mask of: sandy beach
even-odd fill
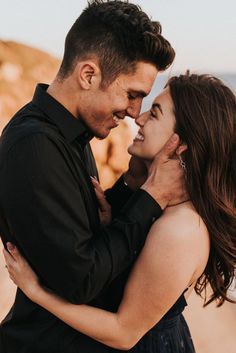
[[[235,304],[226,303],[220,308],[216,308],[214,304],[212,304],[206,308],[202,308],[202,300],[194,294],[192,294],[189,299],[188,306],[185,311],[185,316],[190,327],[197,353],[236,353],[236,337],[235,333],[236,321],[236,308]],[[14,300],[15,292],[16,288],[9,278],[7,271],[5,268],[2,252],[2,244],[0,244],[1,251],[0,256],[0,320],[4,318],[12,304]]]

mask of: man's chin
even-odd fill
[[[100,140],[102,140],[106,138],[110,134],[111,130],[109,129],[110,130],[106,129],[108,130],[99,131],[95,131],[93,132],[95,137]]]

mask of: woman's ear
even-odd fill
[[[185,151],[188,149],[187,145],[183,143],[184,144],[179,145],[179,146],[176,150],[176,155],[179,156]]]
[[[99,87],[101,80],[101,72],[98,66],[95,61],[89,60],[88,61],[78,62],[78,63],[75,70],[76,76],[76,78],[81,88],[85,90],[89,90],[94,86]]]

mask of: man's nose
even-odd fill
[[[136,120],[139,116],[141,109],[141,107],[142,101],[137,101],[127,108],[127,115],[133,119],[135,119]]]

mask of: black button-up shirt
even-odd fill
[[[161,209],[151,196],[144,191],[140,190],[133,194],[123,184],[121,180],[106,194],[115,211],[116,216],[108,227],[102,227],[99,222],[97,202],[90,176],[98,174],[89,143],[92,135],[80,119],[76,119],[70,112],[46,92],[47,85],[38,85],[33,100],[17,113],[4,130],[0,140],[0,232],[3,242],[10,241],[16,244],[39,275],[43,283],[70,301],[76,303],[86,303],[92,300],[132,263],[140,251],[153,220],[161,215]],[[1,332],[6,341],[22,345],[22,352],[27,352],[28,340],[39,338],[42,346],[47,346],[47,339],[40,336],[41,328],[40,323],[42,319],[50,329],[47,335],[56,334],[55,320],[59,321],[30,301],[18,290],[14,309],[1,326]],[[28,334],[24,337],[17,330],[23,323],[27,326]],[[75,332],[68,326],[65,332]],[[5,347],[4,352],[13,352]],[[54,329],[49,325],[53,320]]]

